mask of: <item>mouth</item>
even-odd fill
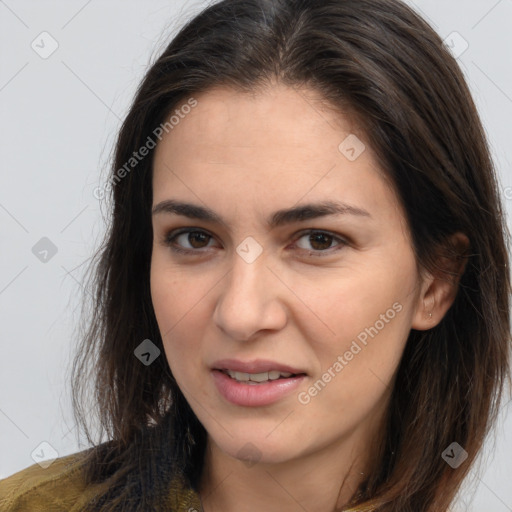
[[[259,359],[248,361],[242,361],[234,359],[224,359],[216,362],[212,365],[212,369],[222,372],[237,381],[247,383],[260,383],[299,376],[306,375],[306,371],[281,363],[275,361]]]
[[[282,372],[277,370],[273,370],[257,373],[240,372],[227,369],[220,370],[217,370],[227,375],[232,379],[240,383],[251,385],[258,385],[272,381],[292,378],[305,375],[304,373],[299,373],[295,374],[290,372]]]
[[[216,387],[221,396],[229,402],[236,405],[246,407],[267,406],[286,398],[298,388],[307,376],[306,372],[301,369],[296,368],[276,362],[265,360],[256,360],[245,362],[231,359],[216,362],[212,368],[212,376]]]

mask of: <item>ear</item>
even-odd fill
[[[460,278],[464,272],[467,261],[467,255],[470,245],[469,239],[465,234],[458,232],[449,237],[447,243],[443,245],[435,262],[435,269],[423,274],[416,310],[411,327],[417,330],[427,330],[437,326],[454,302],[458,289]]]

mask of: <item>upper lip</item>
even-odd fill
[[[273,370],[287,373],[298,374],[305,374],[305,371],[288,365],[273,361],[260,359],[249,361],[242,361],[234,359],[223,359],[215,362],[212,366],[213,369],[220,370],[228,370],[245,373],[261,373],[268,372]]]

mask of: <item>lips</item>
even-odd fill
[[[212,373],[213,381],[219,392],[228,402],[240,406],[251,407],[271,405],[291,394],[305,379],[307,374],[304,370],[270,360],[255,360],[246,362],[230,359],[218,361],[212,366]]]

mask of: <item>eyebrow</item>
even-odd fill
[[[269,227],[273,228],[297,222],[303,222],[312,219],[333,215],[350,215],[371,218],[371,214],[364,209],[340,202],[326,201],[327,202],[314,203],[303,205],[277,211],[270,216],[267,222]],[[169,199],[161,202],[154,206],[152,210],[152,215],[164,213],[178,215],[193,219],[222,224],[226,224],[222,217],[207,207],[194,204]]]

